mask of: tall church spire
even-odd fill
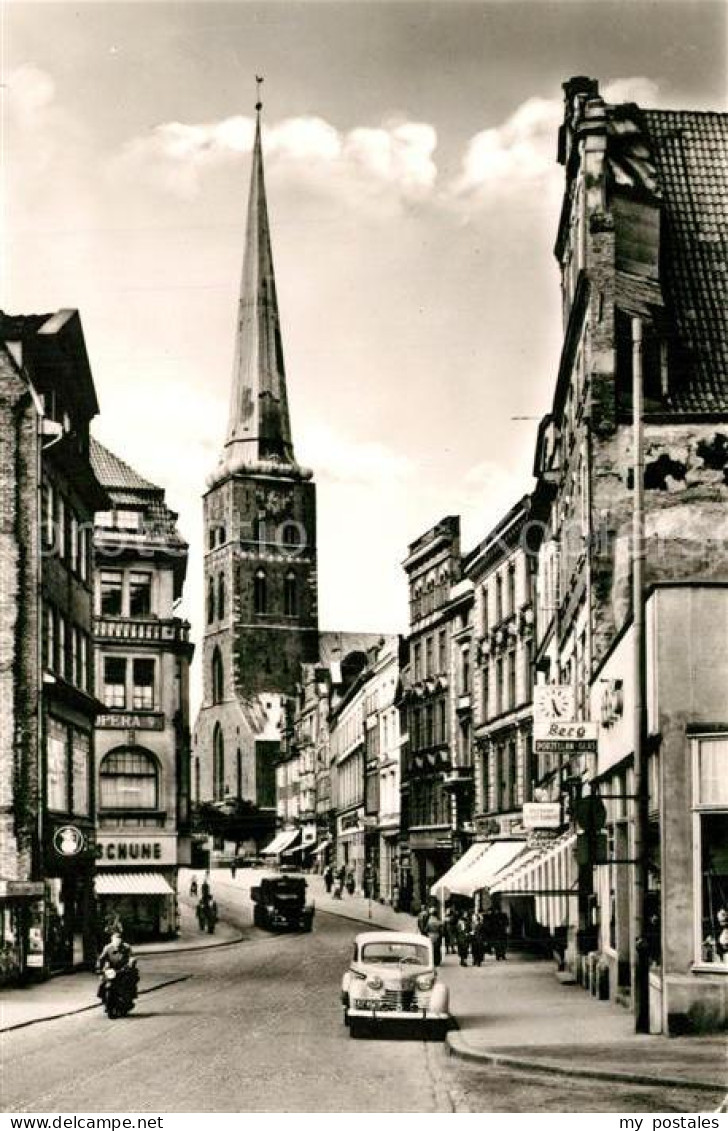
[[[268,461],[294,465],[294,458],[288,407],[285,372],[264,179],[260,117],[262,102],[256,103],[256,117],[243,270],[237,320],[235,354],[227,435],[225,443],[225,460],[228,466],[247,466]]]

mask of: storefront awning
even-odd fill
[[[174,894],[173,890],[166,879],[161,874],[152,872],[116,872],[97,875],[95,879],[95,888],[97,896],[134,895],[157,895],[164,896]]]
[[[280,854],[283,857],[290,857],[299,855],[312,846],[304,844],[301,841],[300,831],[297,830],[294,841],[289,844]]]
[[[499,840],[490,842],[486,851],[470,866],[450,882],[450,893],[472,897],[477,891],[490,890],[498,874],[526,849],[526,843],[522,840]]]
[[[575,908],[572,901],[577,895],[577,869],[574,855],[575,833],[567,832],[551,842],[532,847],[498,875],[490,893],[512,896],[529,895],[534,897],[536,920],[551,931],[575,920]]]
[[[319,855],[326,851],[331,844],[331,838],[326,838],[318,843],[313,850],[313,855]]]
[[[264,856],[273,856],[282,854],[285,849],[290,848],[293,843],[299,836],[300,830],[296,829],[292,830],[286,830],[278,833],[271,843],[260,853]]]
[[[478,842],[471,845],[465,852],[444,875],[437,880],[430,890],[431,896],[440,899],[446,898],[452,889],[451,883],[479,859],[490,848],[490,842]]]

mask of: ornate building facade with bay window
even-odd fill
[[[92,465],[112,504],[96,515],[94,537],[96,557],[95,635],[98,697],[105,705],[96,722],[97,780],[97,866],[96,889],[101,924],[120,918],[126,936],[132,939],[174,935],[178,928],[177,868],[190,863],[190,760],[189,667],[193,652],[188,623],[175,615],[186,575],[188,547],[176,528],[176,514],[167,507],[164,490],[148,481],[97,441],[91,440]]]

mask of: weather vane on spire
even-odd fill
[[[255,77],[257,94],[257,100],[255,108],[258,113],[262,108],[262,103],[260,95],[260,90],[261,86],[265,79],[261,76],[256,75]]]

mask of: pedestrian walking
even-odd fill
[[[480,914],[476,914],[473,919],[471,942],[471,949],[473,960],[473,965],[481,968],[485,952],[484,928],[482,916]]]
[[[352,870],[350,868],[346,874],[345,885],[347,891],[350,896],[354,895],[356,884],[354,875]]]
[[[442,950],[443,924],[436,907],[433,907],[428,917],[425,932],[433,947],[434,966],[440,966],[442,959]]]
[[[450,906],[446,912],[444,924],[444,936],[445,950],[446,954],[452,954],[456,953],[457,947],[457,913],[454,907]]]
[[[470,952],[471,942],[471,934],[469,920],[466,915],[462,915],[458,920],[457,929],[457,950],[459,957],[461,966],[467,966],[467,959]]]
[[[421,934],[425,935],[427,931],[427,926],[431,910],[428,905],[423,905],[417,919],[417,923],[418,929]]]
[[[330,894],[333,886],[334,878],[333,870],[330,864],[327,864],[323,872],[323,878],[327,894]]]
[[[237,859],[233,857],[231,864],[230,871],[231,875],[231,879],[235,880],[237,865]]]
[[[502,910],[498,904],[493,909],[492,925],[493,934],[492,939],[494,952],[497,960],[506,960],[507,943],[509,922],[508,917]]]

